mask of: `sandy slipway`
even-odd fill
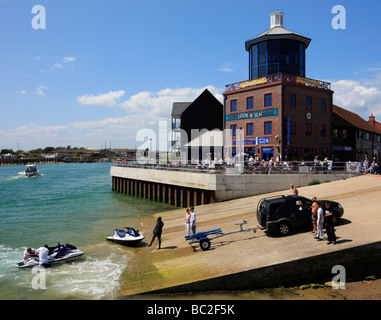
[[[345,209],[341,224],[336,227],[337,245],[327,245],[325,241],[317,242],[308,230],[298,231],[287,237],[268,236],[263,230],[248,233],[242,232],[212,240],[211,250],[202,251],[198,244],[190,245],[185,240],[185,229],[184,222],[185,208],[160,214],[165,224],[163,231],[162,250],[156,250],[157,242],[151,247],[142,247],[133,249],[134,259],[130,260],[123,277],[120,295],[125,296],[146,293],[227,290],[247,290],[305,281],[315,277],[331,275],[334,265],[343,265],[347,271],[361,268],[380,261],[381,255],[381,215],[379,204],[381,197],[381,176],[361,176],[348,179],[299,188],[299,194],[306,197],[338,201]],[[198,232],[221,228],[223,232],[238,230],[239,226],[234,224],[247,220],[245,227],[250,228],[257,226],[256,209],[258,201],[265,196],[289,194],[288,190],[280,192],[205,205],[196,207]],[[140,221],[139,229],[144,231],[147,242],[151,238],[155,218],[145,218]]]

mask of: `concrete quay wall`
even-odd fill
[[[118,192],[184,207],[192,205],[201,205],[215,202],[219,202],[288,189],[291,183],[298,187],[308,186],[312,181],[324,182],[345,179],[353,176],[348,174],[254,174],[223,174],[160,170],[140,168],[123,167],[111,166],[110,174],[113,178],[113,190]]]

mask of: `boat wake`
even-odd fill
[[[118,292],[120,285],[120,279],[132,254],[127,251],[117,247],[113,248],[110,252],[110,246],[99,245],[88,248],[84,248],[85,255],[79,259],[65,264],[52,266],[51,268],[44,269],[45,283],[46,289],[40,290],[33,289],[33,281],[37,273],[31,269],[20,269],[15,267],[15,263],[19,260],[25,248],[13,249],[0,245],[0,286],[2,289],[0,293],[0,299],[24,299],[65,300],[70,299],[85,300],[113,299],[118,297]],[[20,295],[20,287],[25,289]]]

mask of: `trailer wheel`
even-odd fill
[[[211,245],[209,240],[207,239],[202,239],[204,240],[200,240],[200,248],[204,251],[208,250],[210,248],[210,244]]]

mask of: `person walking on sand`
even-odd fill
[[[333,213],[330,207],[330,203],[326,201],[325,205],[326,209],[324,219],[326,231],[328,239],[327,240],[327,244],[332,244],[330,243],[336,244],[336,237],[334,229],[333,214]]]
[[[190,221],[191,215],[190,210],[188,207],[186,210],[185,218],[185,222],[186,232],[187,236],[190,236],[191,234],[191,230]]]
[[[312,218],[313,232],[312,232],[315,237],[317,233],[317,217],[318,205],[316,199],[316,197],[313,197],[312,200],[311,210],[312,214]]]
[[[192,234],[196,234],[196,214],[194,210],[194,208],[192,205],[190,208],[190,212],[191,216],[190,219],[190,223]]]
[[[322,241],[323,239],[324,233],[323,228],[324,230],[324,214],[321,203],[318,202],[317,221],[317,233],[316,237],[317,241]]]
[[[156,225],[153,231],[153,237],[148,247],[150,247],[151,246],[153,242],[156,237],[158,238],[159,246],[157,249],[157,250],[161,249],[161,239],[162,229],[164,225],[164,224],[161,219],[161,217],[159,217],[158,216]]]

